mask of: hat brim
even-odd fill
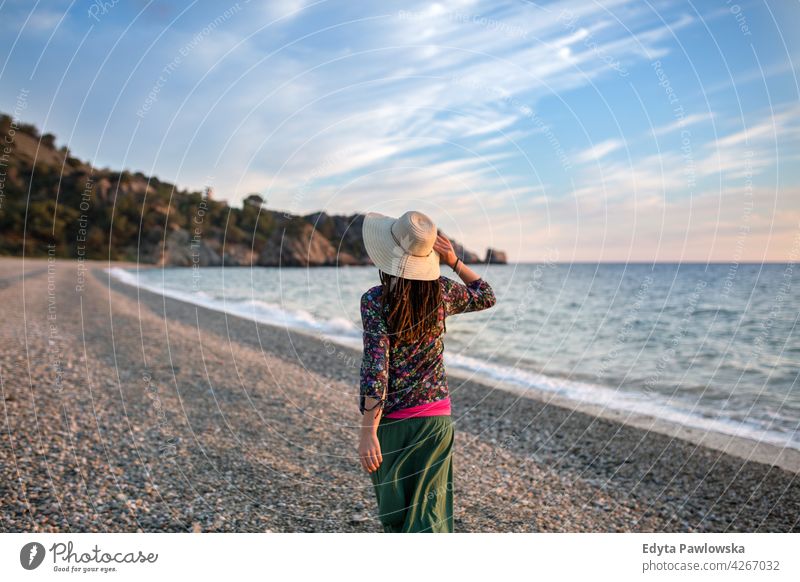
[[[392,235],[391,228],[396,219],[377,213],[372,212],[365,215],[362,230],[362,236],[367,253],[376,267],[388,274],[403,278],[414,280],[437,280],[440,276],[440,255],[435,250],[425,257],[415,256],[405,252],[395,241]]]

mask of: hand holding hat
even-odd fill
[[[445,234],[438,232],[437,239],[434,245],[434,249],[440,256],[440,261],[452,268],[457,260],[457,256],[451,242]]]

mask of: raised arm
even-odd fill
[[[441,261],[453,269],[459,276],[465,284],[465,286],[445,277],[441,277],[443,289],[443,298],[447,314],[472,312],[487,309],[496,304],[496,298],[492,288],[488,282],[483,279],[457,257],[449,240],[446,236],[440,233],[433,248],[440,254]]]
[[[453,269],[459,276],[466,285],[481,278],[480,276],[460,260],[459,260],[449,239],[444,234],[440,233],[437,236],[437,240],[434,245],[434,249],[440,256],[440,261]]]

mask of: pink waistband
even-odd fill
[[[419,417],[445,415],[451,414],[450,397],[436,401],[394,411],[384,415],[384,418],[400,418]]]

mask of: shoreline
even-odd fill
[[[84,290],[76,292],[77,262],[25,260],[25,277],[20,259],[0,259],[0,309],[4,318],[0,363],[6,424],[0,442],[0,531],[192,531],[379,532],[371,481],[359,467],[355,451],[359,420],[356,400],[360,352],[291,329],[262,324],[133,287],[112,278],[102,269],[128,263],[88,262]],[[800,486],[795,473],[627,424],[485,386],[452,373],[450,382],[456,437],[454,465],[456,487],[455,524],[458,532],[787,532],[800,530]]]
[[[509,382],[494,380],[495,384],[481,377],[453,368],[447,370],[448,375],[482,384],[488,389],[497,389],[504,390],[524,398],[529,398],[541,403],[553,405],[646,431],[652,431],[696,445],[723,452],[747,461],[757,462],[778,467],[800,475],[800,451],[744,436],[735,435],[709,429],[701,429],[651,415],[620,410],[589,403],[580,402],[533,388],[524,388]]]
[[[794,473],[800,473],[800,450],[751,437],[728,433],[710,428],[703,428],[645,413],[631,411],[563,397],[534,387],[524,387],[514,382],[502,380],[451,365],[447,369],[448,376],[482,385],[488,390],[499,389],[524,398],[529,398],[541,403],[553,405],[644,430],[654,431],[672,438],[677,438],[692,444],[724,452],[748,460],[776,466]],[[171,294],[166,294],[172,299],[250,321],[256,321],[243,315],[188,300]],[[112,272],[111,277],[127,285],[160,295],[158,291],[135,285],[132,281],[122,279]],[[300,328],[293,328],[292,333],[300,333],[321,342],[319,335]],[[343,348],[354,350],[351,345],[329,338]],[[274,323],[260,321],[257,323],[277,327]],[[354,351],[360,358],[360,351]]]

